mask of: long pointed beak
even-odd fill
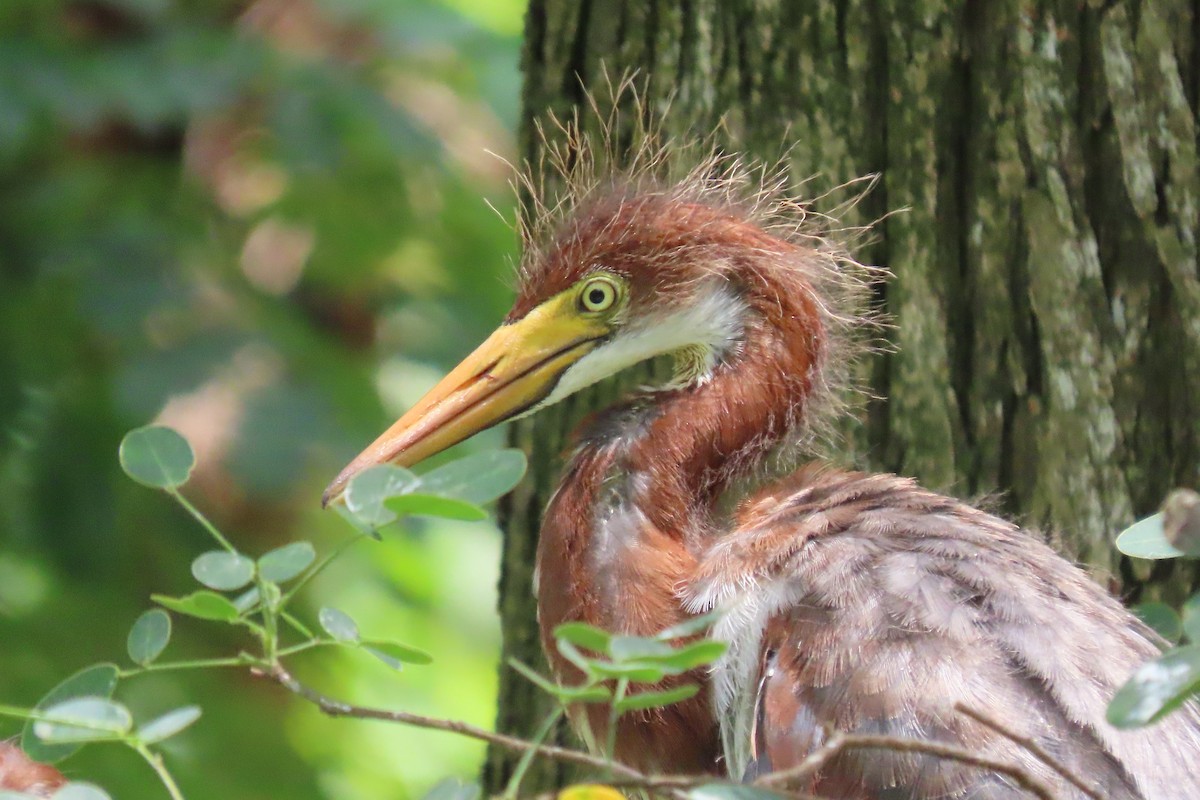
[[[351,477],[371,466],[388,463],[409,467],[479,432],[530,409],[550,395],[564,371],[608,337],[608,326],[575,313],[572,298],[560,294],[539,306],[519,321],[502,325],[403,416],[351,462],[326,489],[322,499],[323,506],[339,499]]]

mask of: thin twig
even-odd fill
[[[755,781],[756,785],[771,787],[804,779],[821,769],[826,763],[844,751],[852,749],[883,749],[898,752],[913,752],[931,755],[1003,774],[1013,779],[1018,786],[1042,800],[1055,800],[1055,796],[1047,785],[1016,765],[1001,760],[989,758],[959,747],[938,742],[881,735],[851,734],[834,733],[824,745],[815,751],[794,767],[765,775]]]
[[[333,699],[302,684],[280,665],[276,665],[267,675],[290,691],[313,703],[328,716],[380,720],[453,733],[483,741],[517,752],[532,750],[540,756],[599,770],[609,769],[610,764],[604,759],[571,749],[545,744],[537,745],[515,737],[493,732],[462,722],[433,718],[407,712],[357,706]],[[648,778],[638,771],[616,762],[611,765],[614,771],[624,778],[644,781]]]
[[[1032,739],[1016,733],[997,721],[960,702],[954,705],[956,711],[965,715],[1013,742],[1055,771],[1092,800],[1103,800],[1102,796]]]

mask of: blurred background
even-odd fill
[[[200,463],[184,492],[250,555],[302,538],[326,552],[352,531],[318,506],[324,483],[498,321],[510,301],[513,199],[507,184],[518,107],[521,0],[7,0],[0,4],[0,702],[31,705],[51,686],[88,663],[123,659],[126,632],[153,592],[182,594],[195,589],[188,564],[212,543],[167,497],[131,483],[117,468],[117,446],[126,430],[154,421],[174,426],[190,440]],[[327,603],[349,612],[364,631],[426,648],[437,662],[395,673],[365,654],[297,656],[293,665],[304,681],[343,699],[492,725],[499,635],[494,599],[500,536],[492,524],[414,523],[382,542],[361,544],[326,573],[302,599],[309,617]],[[373,723],[330,720],[242,671],[144,676],[118,691],[142,718],[191,701],[205,707],[201,723],[165,747],[187,798],[417,798],[443,776],[473,776],[484,751],[470,740]],[[122,748],[93,746],[61,765],[70,777],[95,781],[123,800],[164,796],[144,764]],[[244,644],[217,627],[179,619],[168,657],[223,656]],[[19,724],[0,719],[0,738],[17,733]],[[463,447],[497,446],[496,432]]]

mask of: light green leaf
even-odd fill
[[[102,663],[86,668],[65,679],[48,692],[35,706],[35,710],[42,711],[70,699],[84,697],[111,697],[116,687],[118,679],[118,669],[114,664]],[[51,764],[62,760],[71,755],[79,748],[79,744],[49,744],[42,741],[35,735],[32,720],[25,725],[20,742],[21,749],[33,760],[43,763]]]
[[[246,614],[255,608],[259,603],[261,599],[260,591],[258,587],[252,587],[241,594],[233,601],[235,607],[241,616]]]
[[[238,620],[239,612],[236,606],[225,597],[210,591],[202,590],[180,598],[158,595],[151,595],[152,600],[170,610],[187,616],[214,621],[231,622]]]
[[[433,657],[428,653],[419,649],[391,640],[369,639],[361,640],[361,645],[379,651],[395,661],[420,665],[426,665],[433,662]]]
[[[360,639],[358,627],[352,618],[340,610],[330,607],[322,607],[318,614],[318,619],[322,627],[334,639],[340,642],[358,643]]]
[[[557,626],[554,630],[554,635],[557,640],[564,640],[578,646],[597,653],[608,653],[612,635],[596,626],[581,622],[571,622]]]
[[[624,697],[615,705],[618,713],[664,707],[691,698],[699,692],[700,686],[693,684],[688,684],[667,690],[657,691],[649,691]]]
[[[1179,614],[1167,604],[1159,602],[1150,602],[1140,604],[1133,609],[1134,613],[1147,625],[1169,642],[1173,644],[1178,642],[1184,632]]]
[[[783,796],[777,793],[745,784],[723,784],[713,783],[699,786],[687,791],[688,800],[782,800]]]
[[[358,521],[373,528],[388,524],[396,519],[395,514],[384,507],[384,502],[388,499],[412,491],[418,484],[418,478],[408,470],[391,465],[379,465],[365,470],[352,478],[344,493],[345,507],[348,513]]]
[[[122,441],[119,448],[119,460],[123,470],[136,481],[152,488],[169,489],[178,487],[186,482],[194,465],[194,454],[186,439],[172,429],[161,426],[147,426],[130,431]]]
[[[679,674],[704,665],[709,664],[721,657],[727,649],[727,645],[723,642],[711,640],[701,640],[680,648],[669,656],[658,658],[646,659],[667,669],[668,674]]]
[[[606,687],[600,686],[565,687],[557,684],[542,676],[535,671],[516,659],[509,659],[508,663],[516,671],[540,689],[565,703],[580,702],[605,702],[611,700],[611,693]]]
[[[261,557],[258,561],[259,572],[264,579],[278,583],[290,580],[300,575],[315,561],[316,553],[313,545],[305,541],[300,541],[289,544],[271,551]]]
[[[152,609],[141,614],[133,625],[127,638],[127,651],[132,661],[138,665],[145,666],[159,657],[169,642],[171,635],[171,621],[169,615],[160,609]]]
[[[421,493],[414,493],[391,498],[385,501],[384,506],[396,516],[417,515],[467,521],[479,521],[487,518],[487,512],[471,503],[462,500]]]
[[[424,796],[422,800],[478,800],[481,795],[481,787],[474,783],[464,783],[456,778],[446,778],[438,783]]]
[[[1107,710],[1107,720],[1118,728],[1133,728],[1152,723],[1181,704],[1200,687],[1200,645],[1189,645],[1173,649],[1140,667],[1114,697]]]
[[[600,661],[592,661],[590,665],[592,670],[597,674],[605,677],[624,678],[633,683],[656,683],[662,680],[667,673],[660,665],[646,662],[634,662],[636,661],[611,663]]]
[[[1192,644],[1200,644],[1200,593],[1186,600],[1181,608],[1182,626],[1185,635]]]
[[[420,492],[466,501],[475,505],[484,504],[509,492],[519,483],[527,468],[527,461],[523,452],[517,449],[501,449],[470,455],[439,467],[420,477]]]
[[[45,709],[42,713],[47,718],[33,722],[34,735],[43,741],[51,744],[95,742],[121,739],[132,727],[132,715],[122,704],[105,697],[81,697],[62,702]]]
[[[633,636],[614,636],[610,642],[609,651],[614,661],[621,662],[644,659],[648,660],[673,655],[675,651],[670,645],[656,639]]]
[[[179,733],[193,724],[201,717],[202,711],[199,706],[192,705],[178,708],[164,714],[140,727],[137,732],[137,736],[146,744],[153,744],[169,738]]]
[[[193,561],[191,571],[196,580],[210,588],[222,591],[234,591],[242,588],[253,580],[255,563],[243,555],[222,551],[210,551],[202,554]]]
[[[1174,558],[1186,555],[1169,543],[1163,529],[1163,514],[1157,513],[1134,524],[1123,531],[1116,539],[1116,548],[1127,556],[1146,559]]]
[[[703,615],[691,618],[661,631],[653,637],[663,641],[690,636],[705,632],[724,614],[720,611],[712,611]]]
[[[51,800],[111,800],[110,796],[106,791],[92,783],[82,782],[70,782],[62,787],[51,796]]]

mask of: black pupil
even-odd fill
[[[606,292],[602,289],[598,288],[594,288],[589,291],[588,297],[589,301],[592,305],[600,305],[606,300]]]

